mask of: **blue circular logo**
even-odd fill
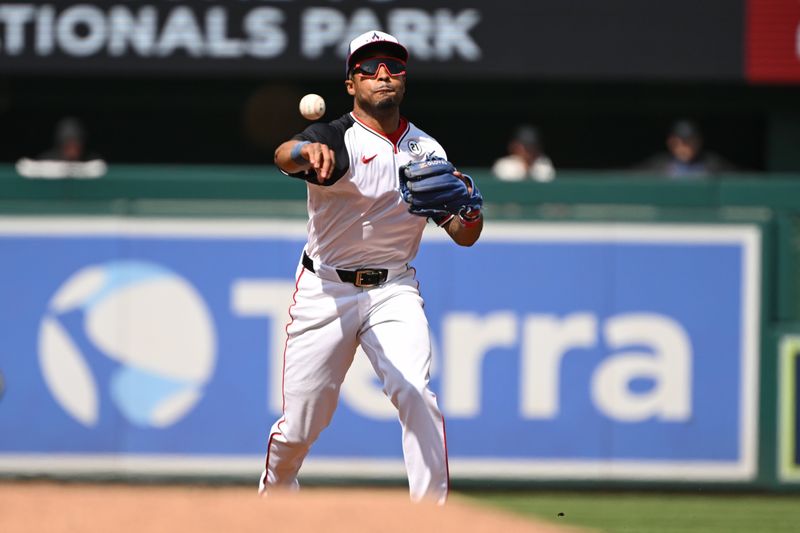
[[[98,425],[101,399],[107,396],[127,421],[136,426],[162,428],[174,424],[190,412],[202,396],[204,387],[214,371],[216,355],[216,333],[208,307],[196,289],[182,277],[158,264],[141,261],[115,261],[84,267],[67,279],[51,298],[39,328],[39,359],[44,378],[54,398],[71,417],[87,427]]]

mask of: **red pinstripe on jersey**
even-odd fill
[[[447,444],[446,425],[443,413],[441,418],[443,441],[445,457],[445,463],[447,482],[447,487],[445,497],[445,502],[449,496],[451,484],[449,468],[449,458]],[[413,272],[414,279],[417,285],[417,291],[421,296],[419,280],[416,279],[416,274],[417,272],[415,267],[411,266],[410,268]],[[423,309],[424,307],[424,298],[423,300]],[[433,393],[435,398],[437,394]]]
[[[285,382],[286,355],[289,337],[288,330],[294,320],[291,310],[297,304],[296,297],[299,290],[299,283],[305,271],[304,267],[298,275],[295,286],[295,290],[292,296],[292,304],[288,307],[288,312],[290,319],[285,328],[286,336],[283,355],[282,380],[282,416],[276,425],[277,431],[271,433],[268,440],[267,451],[265,462],[265,485],[267,484],[267,480],[269,465],[269,456],[273,438],[280,433],[280,427],[285,421],[285,394],[284,390]]]
[[[442,413],[442,427],[443,439],[445,458],[445,464],[447,480],[447,490],[445,496],[445,502],[449,496],[450,490],[450,482],[449,461],[447,444],[446,427],[444,416]]]

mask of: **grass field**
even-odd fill
[[[729,533],[779,533],[800,531],[800,495],[730,495],[627,493],[597,493],[522,492],[516,493],[469,493],[468,498],[526,515],[539,517],[556,524],[589,528],[605,532],[632,533],[673,533],[677,532],[706,533],[724,532]]]

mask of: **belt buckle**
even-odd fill
[[[373,287],[378,285],[386,278],[383,278],[383,272],[379,270],[366,269],[355,271],[355,278],[354,285],[358,287]]]

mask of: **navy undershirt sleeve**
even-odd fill
[[[311,170],[288,174],[293,177],[298,178],[317,185],[330,186],[347,173],[349,166],[349,155],[344,140],[345,131],[353,124],[348,114],[346,116],[329,123],[313,123],[302,132],[291,138],[295,140],[324,143],[334,151],[335,162],[331,177],[323,183],[318,183],[315,170]]]

